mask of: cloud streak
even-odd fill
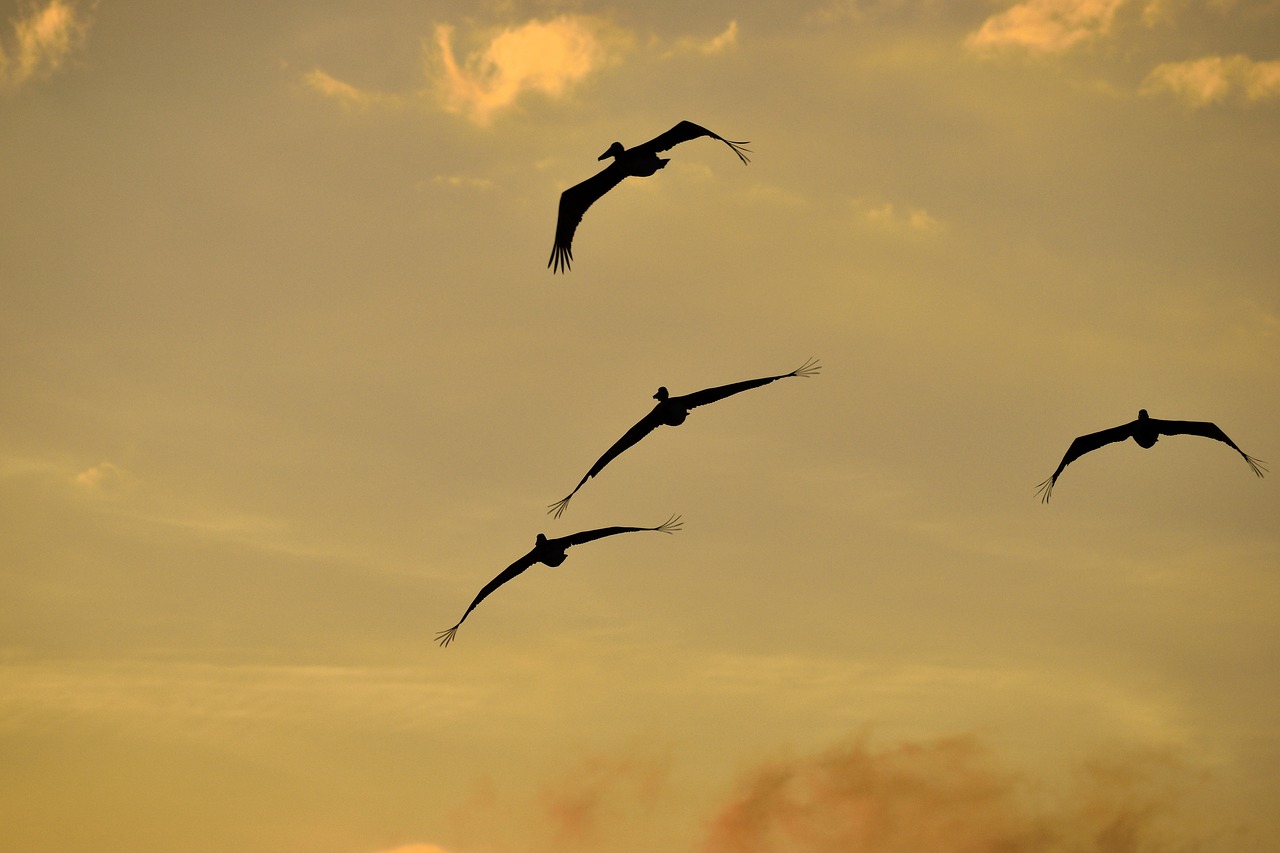
[[[304,75],[303,81],[308,87],[324,96],[341,104],[348,109],[357,109],[380,103],[394,103],[399,99],[395,96],[361,89],[338,79],[318,68]]]
[[[1243,55],[1227,56],[1208,56],[1189,61],[1162,63],[1152,70],[1141,86],[1140,91],[1143,95],[1173,94],[1194,108],[1202,108],[1234,98],[1250,102],[1280,98],[1280,61],[1257,62]]]
[[[78,14],[75,8],[60,0],[51,0],[46,6],[12,22],[14,34],[13,44],[6,46],[0,42],[0,90],[15,90],[32,80],[45,77],[57,71],[71,52],[83,44],[88,25]]]
[[[725,30],[715,36],[708,39],[699,39],[687,36],[679,39],[677,47],[681,51],[689,51],[701,53],[705,55],[714,55],[722,53],[736,45],[738,36],[738,25],[736,20],[730,20]],[[674,51],[666,55],[674,55]]]

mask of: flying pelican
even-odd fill
[[[627,150],[616,140],[598,159],[614,158],[612,163],[594,176],[564,191],[561,195],[553,249],[548,265],[555,272],[569,270],[572,259],[572,242],[575,231],[587,209],[595,202],[627,177],[648,177],[665,167],[670,159],[658,158],[657,153],[671,149],[676,145],[705,135],[723,142],[731,148],[744,164],[750,162],[743,152],[750,153],[744,146],[749,143],[728,140],[690,121],[682,121],[671,129],[648,141]]]
[[[1173,421],[1150,418],[1146,410],[1141,409],[1136,420],[1122,425],[1078,437],[1073,441],[1052,476],[1037,486],[1037,494],[1042,495],[1042,502],[1048,502],[1055,482],[1067,465],[1084,454],[1108,444],[1131,438],[1140,446],[1149,449],[1157,442],[1160,435],[1196,435],[1221,441],[1237,451],[1245,460],[1256,475],[1261,478],[1266,470],[1261,461],[1245,453],[1217,426],[1211,422]]]
[[[627,532],[654,531],[670,534],[678,531],[683,527],[679,515],[674,515],[661,525],[653,528],[616,526],[583,531],[563,537],[549,539],[542,533],[537,534],[535,544],[529,552],[512,564],[482,588],[468,607],[459,622],[450,628],[437,634],[435,639],[443,647],[447,647],[454,638],[457,630],[473,609],[494,590],[538,563],[558,568],[566,559],[566,552],[568,548],[598,539]]]
[[[782,378],[811,376],[819,372],[821,367],[817,359],[811,359],[792,372],[710,388],[684,395],[672,397],[665,386],[659,388],[653,397],[659,401],[654,408],[629,430],[599,458],[570,494],[549,506],[548,512],[559,518],[576,492],[591,478],[595,476],[613,459],[637,443],[660,425],[678,426],[683,423],[692,409],[712,403],[741,392],[762,386]]]

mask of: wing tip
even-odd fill
[[[556,243],[549,259],[547,266],[555,273],[567,273],[571,268],[572,254],[571,247]]]
[[[1045,480],[1036,487],[1036,495],[1041,498],[1041,502],[1047,504],[1050,499],[1052,490],[1056,481],[1056,475]]]
[[[444,631],[438,632],[434,640],[443,648],[447,648],[454,639],[457,631],[461,623],[458,624]]]

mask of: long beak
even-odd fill
[[[611,149],[605,152],[596,159],[602,161],[606,159],[611,156]]]

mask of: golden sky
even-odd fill
[[[1280,848],[1280,491],[1223,444],[1189,436],[1107,446],[1072,463],[1045,506],[1034,495],[1075,436],[1151,416],[1216,422],[1248,454],[1280,460],[1280,4],[1271,0],[803,0],[799,3],[225,2],[28,0],[0,3],[0,774],[0,850],[378,853],[1081,851],[1266,851]],[[586,215],[567,276],[547,270],[559,192],[593,174],[611,141],[633,146],[686,119],[752,145],[748,167],[714,139],[680,144],[660,175],[621,184]],[[560,520],[544,513],[651,404],[659,384],[677,393],[789,371],[814,355],[824,372],[746,392],[653,433],[585,486]],[[446,650],[431,642],[536,537],[612,525],[655,526],[675,512],[686,522],[678,535],[630,534],[575,547],[561,568],[536,566],[479,605]]]

